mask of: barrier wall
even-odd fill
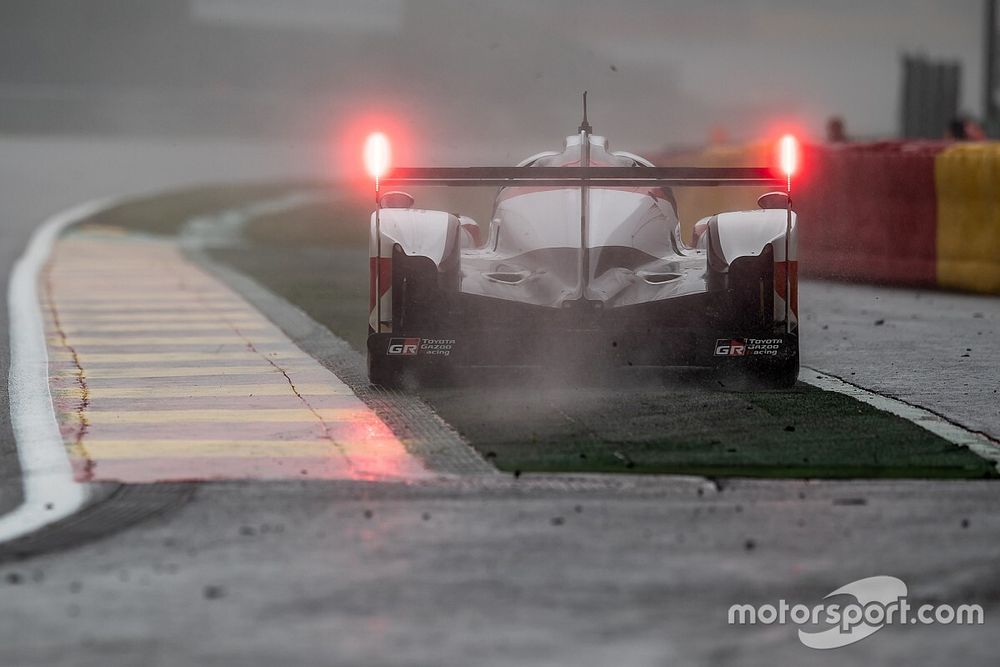
[[[881,143],[807,148],[808,160],[804,160],[801,184],[793,183],[793,200],[803,222],[799,229],[801,265],[808,266],[810,274],[841,279],[923,286],[934,286],[936,278],[936,250],[935,245],[937,201],[934,178],[934,162],[941,145],[922,143]]]
[[[800,173],[793,181],[792,199],[800,218],[799,237],[800,267],[804,275],[856,281],[926,287],[931,286],[1000,294],[1000,143],[960,144],[924,141],[804,146]],[[690,188],[676,194],[686,234],[697,219],[720,211],[753,208],[760,188]],[[663,155],[659,163],[722,166],[774,164],[770,148],[759,145],[715,148],[696,153]]]
[[[936,234],[937,256],[937,283],[944,287],[1000,294],[1000,144],[996,143],[954,145],[945,149],[936,157],[935,178],[937,194],[937,223]]]

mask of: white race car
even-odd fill
[[[593,134],[585,113],[579,132],[566,138],[562,150],[538,153],[514,167],[388,168],[384,136],[370,138],[366,156],[376,181],[376,209],[371,218],[369,334],[367,344],[370,381],[388,387],[455,380],[461,371],[486,367],[605,366],[704,366],[752,381],[753,386],[786,387],[795,383],[799,367],[797,312],[796,221],[789,192],[798,150],[792,137],[781,139],[781,171],[770,168],[656,167],[638,155],[610,151],[607,139]],[[693,246],[683,241],[671,187],[708,187],[729,185],[785,186],[760,196],[758,210],[719,213],[695,223]],[[498,186],[487,235],[474,220],[460,214],[417,209],[410,194],[380,188],[405,185]]]

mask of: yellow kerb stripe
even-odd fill
[[[341,444],[322,439],[281,441],[275,440],[110,440],[88,439],[83,447],[70,447],[71,453],[78,458],[90,458],[94,460],[173,458],[277,457],[283,459],[293,459],[297,457],[324,458],[335,464],[343,462]],[[399,447],[395,441],[388,439],[383,443],[389,447]],[[379,447],[380,441],[366,442],[366,447]]]
[[[138,305],[147,304],[203,304],[207,302],[226,302],[235,306],[246,303],[231,293],[219,291],[205,292],[187,292],[150,294],[146,291],[137,289],[133,292],[116,290],[114,296],[93,296],[92,286],[87,286],[78,290],[71,290],[64,287],[57,291],[59,301],[71,300],[75,307],[85,307],[106,306],[120,304]]]
[[[190,311],[192,310],[147,313],[138,313],[128,310],[124,310],[119,313],[107,313],[75,315],[59,308],[59,319],[62,324],[97,323],[117,324],[132,323],[147,323],[164,322],[191,323],[270,323],[261,317],[257,317],[243,309],[231,309],[227,311],[208,310]]]
[[[141,353],[80,353],[79,356],[83,364],[117,363],[170,362],[227,361],[250,361],[262,359],[260,354],[249,351],[241,352],[198,353],[187,352]],[[293,352],[262,352],[266,357],[275,361],[284,360],[305,360],[310,359],[305,354]],[[52,356],[53,361],[72,361],[72,357],[66,353],[59,353]]]
[[[86,411],[85,417],[90,425],[135,424],[231,423],[236,424],[255,422],[316,422],[318,417],[333,422],[346,422],[358,420],[371,421],[372,417],[367,408],[325,408],[316,410],[316,414],[307,409],[254,409],[176,410],[122,411]]]
[[[62,331],[67,334],[127,333],[136,332],[204,332],[232,333],[234,328],[245,334],[275,333],[275,328],[267,323],[260,320],[249,320],[238,322],[221,321],[217,318],[207,319],[199,321],[175,322],[171,321],[148,323],[135,322],[129,323],[76,323],[72,326],[67,326],[63,323]]]
[[[157,336],[107,336],[103,337],[89,336],[69,337],[69,343],[75,346],[96,345],[135,345],[156,346],[193,345],[245,345],[248,340],[234,333],[227,336],[189,336],[179,335],[171,337]],[[284,339],[272,337],[254,337],[251,342],[259,344],[284,342]],[[48,342],[54,346],[62,345],[61,337],[51,337]]]
[[[166,387],[143,387],[139,388],[117,387],[110,388],[98,387],[89,387],[87,394],[91,400],[131,398],[137,399],[148,398],[248,397],[253,396],[292,396],[296,395],[286,382],[269,384],[231,384],[215,386],[187,386],[172,384]],[[302,384],[295,387],[299,394],[306,396],[354,396],[349,387],[321,384]],[[78,398],[82,396],[82,389],[77,387],[55,390],[55,394],[61,397]]]
[[[278,370],[269,365],[263,364],[258,364],[253,366],[239,365],[184,367],[166,367],[160,368],[138,367],[116,368],[87,368],[85,374],[88,379],[100,380],[111,379],[148,379],[159,378],[212,376],[269,374],[280,375]],[[51,374],[55,377],[76,377],[78,373],[75,368],[68,368]]]

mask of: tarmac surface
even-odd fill
[[[975,295],[819,282],[812,281],[802,286],[802,302],[807,310],[802,324],[804,362],[873,391],[916,404],[941,414],[971,430],[985,433],[995,440],[1000,438],[1000,299]]]
[[[358,483],[221,483],[200,485],[191,500],[171,513],[110,538],[66,552],[2,568],[0,662],[14,665],[199,664],[304,665],[327,664],[408,665],[526,664],[637,665],[698,664],[742,665],[943,664],[996,664],[991,637],[999,604],[996,487],[988,482],[734,482],[718,491],[712,484],[690,478],[524,478],[491,484],[481,481],[410,485]],[[888,627],[858,644],[825,653],[800,646],[793,626],[731,627],[725,623],[732,604],[819,603],[826,594],[851,581],[879,573],[902,578],[916,601],[983,604],[987,626]]]
[[[113,534],[82,528],[56,550],[0,565],[0,665],[206,664],[259,665],[366,664],[370,665],[567,664],[593,665],[738,664],[995,664],[995,649],[988,640],[1000,613],[1000,517],[996,484],[984,481],[713,481],[689,477],[489,475],[471,474],[407,483],[346,480],[280,482],[236,481],[187,484],[153,516]],[[991,298],[809,283],[803,287],[804,363],[922,405],[997,437],[997,301]],[[208,148],[146,147],[142,170],[135,167],[135,145],[25,144],[0,151],[3,280],[35,224],[47,214],[98,195],[147,189],[219,174],[219,166],[200,162]],[[729,606],[738,603],[817,603],[831,591],[856,579],[882,574],[900,577],[916,600],[984,606],[986,626],[888,627],[856,645],[822,653],[800,645],[792,625],[734,627],[725,623]],[[0,511],[17,503],[18,479],[12,440],[0,436]],[[243,161],[235,168],[248,177],[295,167],[279,160]],[[119,508],[131,496],[118,492]]]

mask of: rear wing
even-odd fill
[[[374,249],[378,263],[382,261],[381,208],[380,190],[382,186],[491,186],[506,187],[519,186],[579,188],[581,192],[580,213],[580,243],[577,298],[584,298],[589,272],[588,227],[589,187],[718,186],[785,186],[787,215],[785,242],[787,259],[791,224],[791,178],[798,166],[798,143],[792,135],[785,135],[779,144],[780,172],[769,167],[618,167],[590,166],[590,137],[592,129],[586,119],[586,92],[584,98],[584,119],[580,127],[580,167],[390,167],[390,147],[387,137],[381,133],[370,134],[364,149],[365,164],[375,184]],[[374,272],[374,308],[378,332],[383,331],[381,267]],[[786,330],[790,330],[790,316],[788,302],[786,298]],[[790,294],[790,270],[786,270],[786,294]]]
[[[786,186],[786,179],[769,167],[579,167],[551,167],[525,166],[521,167],[397,167],[389,170],[380,180],[383,186],[464,186],[613,187],[670,186]]]

